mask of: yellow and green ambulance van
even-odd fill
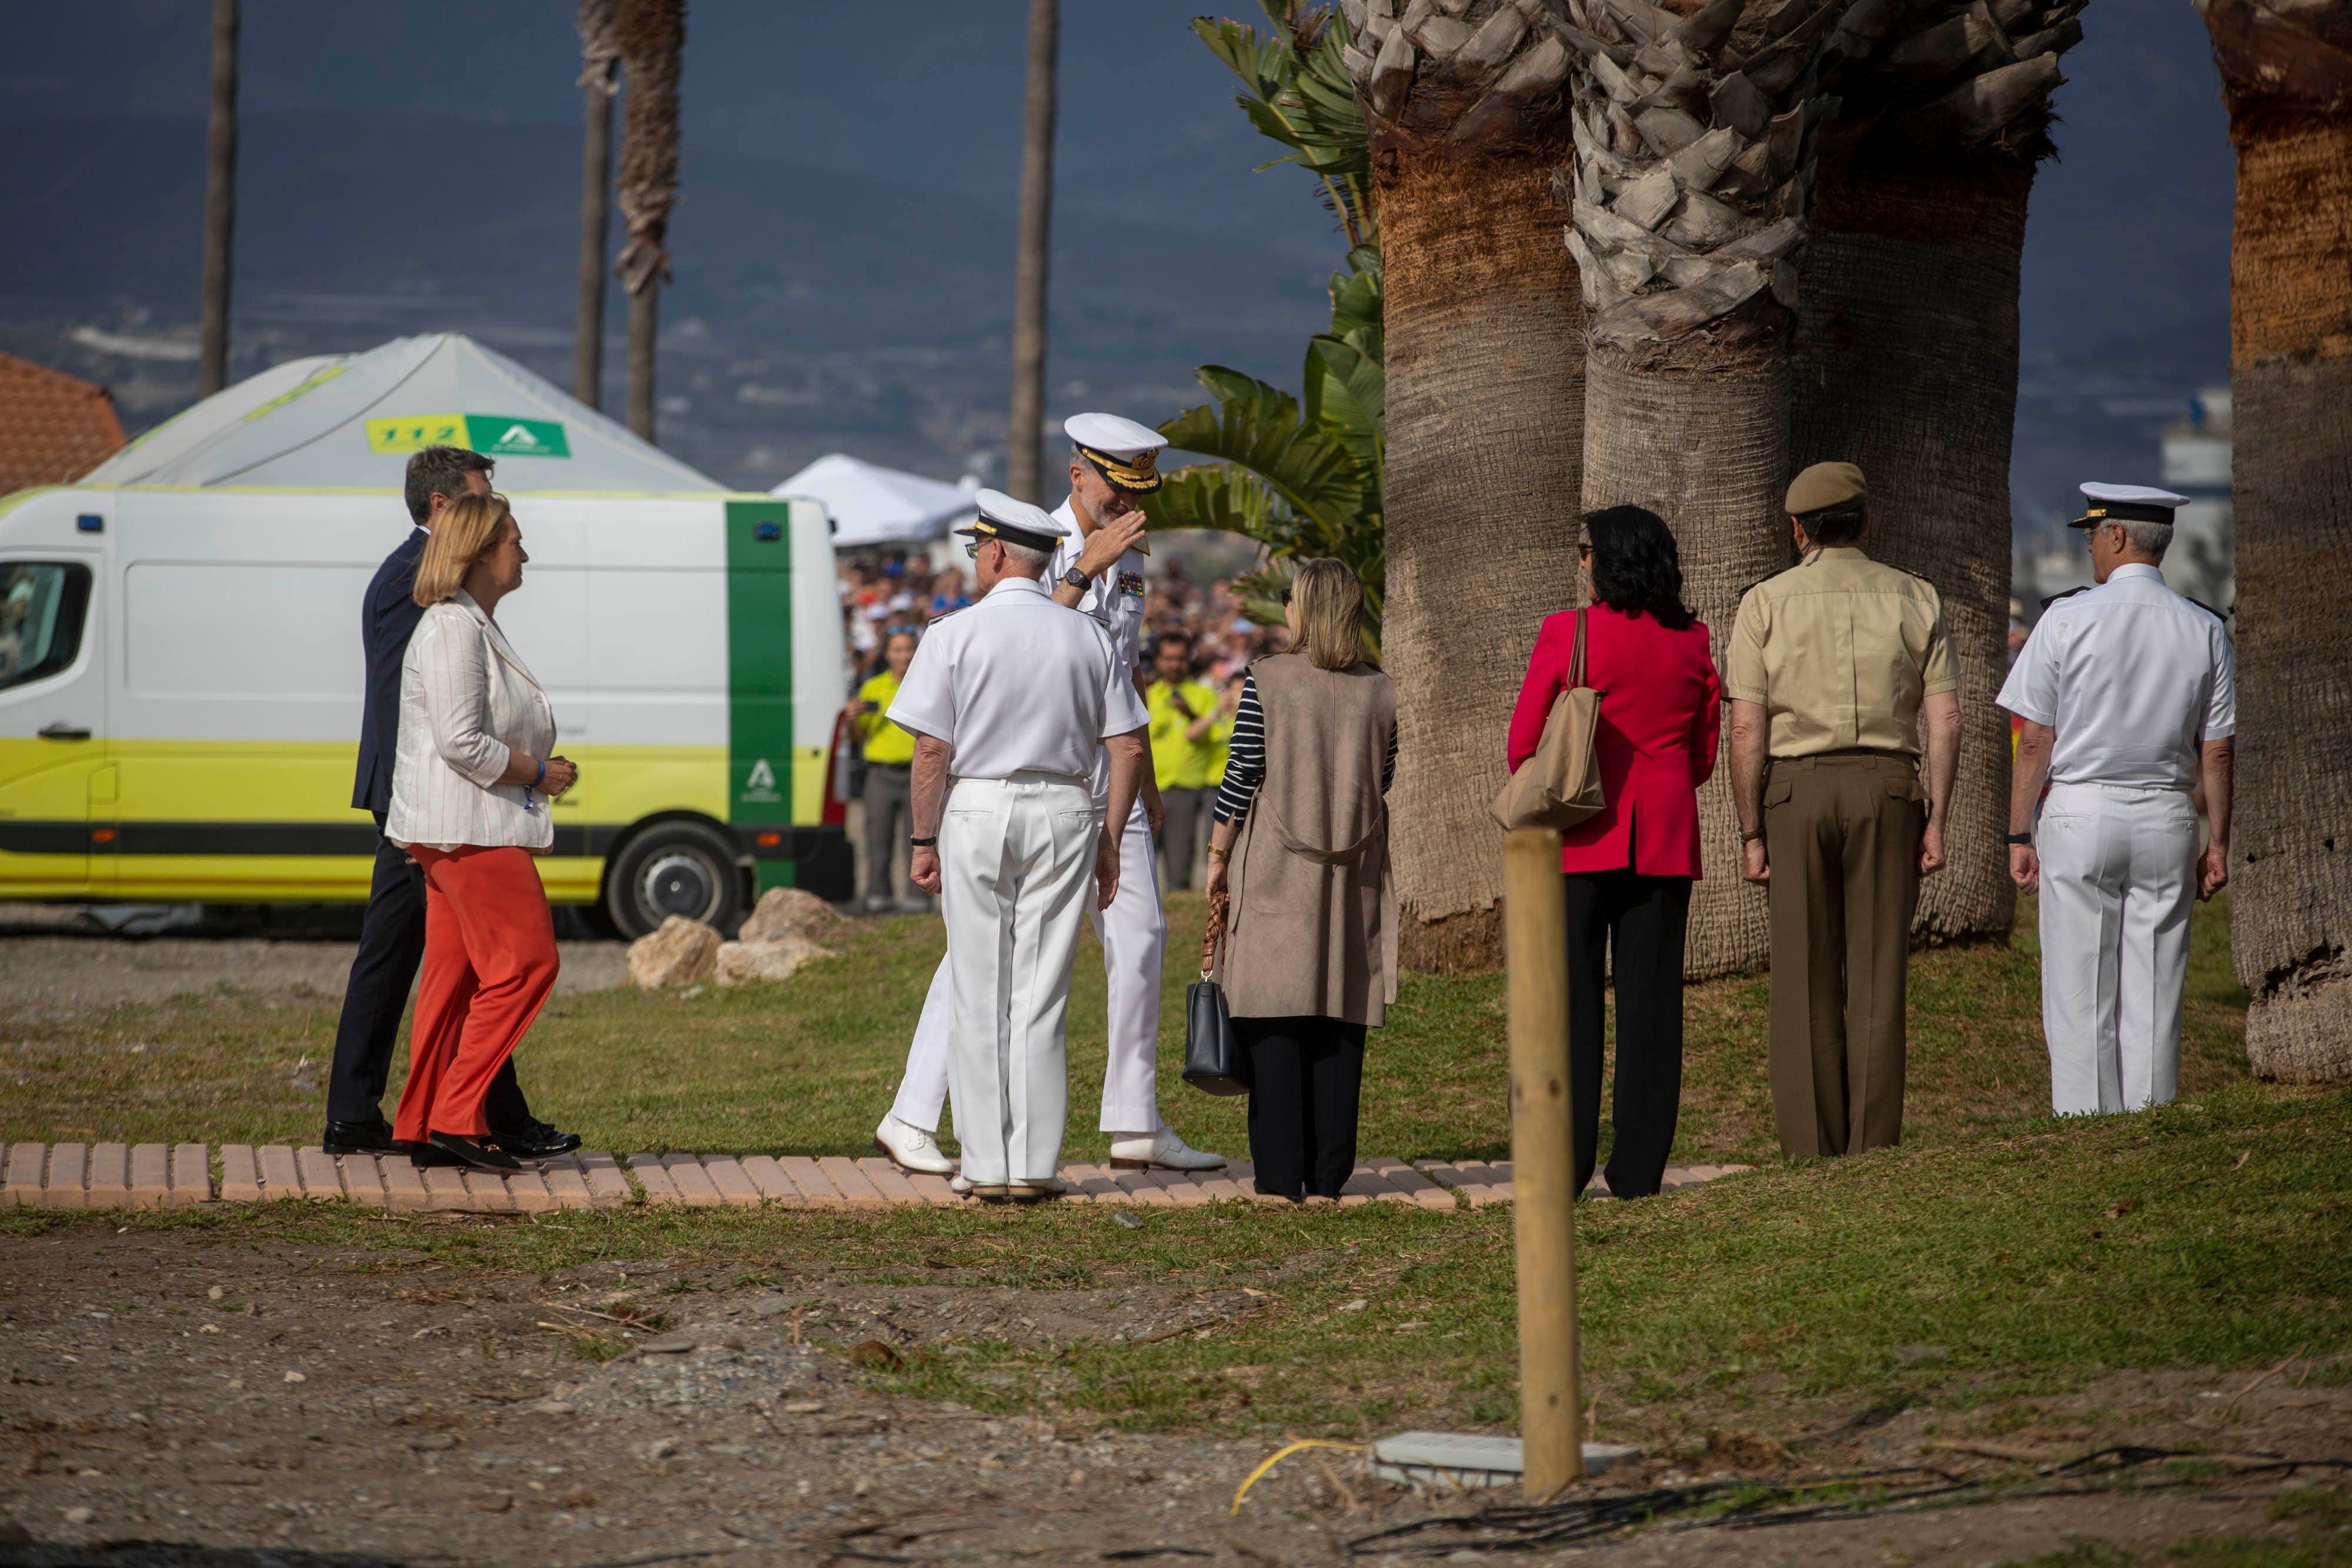
[[[677,913],[730,929],[763,889],[793,884],[836,901],[852,893],[833,743],[845,685],[829,521],[818,502],[730,492],[495,352],[457,335],[403,339],[362,354],[291,361],[214,396],[138,440],[79,483],[0,497],[0,899],[235,903],[364,901],[377,831],[350,802],[362,713],[362,598],[373,572],[411,529],[401,490],[407,455],[427,444],[463,444],[494,458],[531,556],[523,587],[499,605],[500,625],[552,700],[562,752],[580,764],[580,783],[554,804],[554,851],[539,863],[551,901],[596,906],[623,935],[635,936]]]

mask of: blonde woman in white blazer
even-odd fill
[[[492,495],[457,497],[439,515],[419,559],[414,593],[425,611],[404,657],[392,803],[384,831],[423,867],[427,893],[426,944],[411,1038],[411,1070],[395,1117],[394,1138],[419,1163],[520,1170],[522,1163],[488,1145],[483,1096],[551,992],[560,966],[547,899],[531,857],[552,846],[549,803],[577,778],[572,764],[551,754],[557,733],[550,702],[494,621],[498,602],[520,586],[528,557],[506,498]]]

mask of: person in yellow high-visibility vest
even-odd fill
[[[919,635],[911,627],[893,627],[884,647],[884,668],[862,685],[849,708],[866,767],[863,794],[865,857],[864,906],[870,912],[885,911],[892,904],[894,847],[911,831],[911,768],[915,749],[915,737],[885,717],[914,655]],[[899,906],[914,913],[929,908],[928,900],[917,899],[910,887],[899,896]]]
[[[1158,637],[1153,651],[1153,677],[1145,693],[1154,771],[1165,814],[1160,840],[1167,886],[1172,890],[1189,889],[1200,814],[1211,784],[1210,768],[1217,748],[1212,737],[1220,718],[1216,691],[1194,678],[1192,641],[1182,631],[1171,631]]]

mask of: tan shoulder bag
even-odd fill
[[[1601,694],[1586,686],[1586,613],[1580,609],[1567,687],[1556,697],[1536,751],[1506,783],[1492,805],[1492,815],[1506,831],[1530,828],[1569,829],[1599,812],[1605,805],[1595,750],[1595,733]]]

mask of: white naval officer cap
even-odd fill
[[[1065,432],[1085,458],[1111,486],[1132,494],[1148,494],[1158,490],[1163,481],[1156,467],[1158,453],[1169,444],[1165,438],[1149,427],[1119,415],[1097,412],[1075,414],[1065,421]]]
[[[2085,498],[2086,512],[2067,526],[2090,529],[2110,522],[2144,521],[2168,524],[2174,522],[2174,510],[2190,498],[2158,487],[2087,482],[2078,486]]]
[[[1057,548],[1067,530],[1062,520],[1039,507],[992,489],[982,488],[974,497],[978,517],[972,525],[954,532],[980,538],[998,538],[1008,544],[1050,552]]]

